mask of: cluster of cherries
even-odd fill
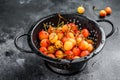
[[[94,50],[94,46],[92,45],[94,44],[93,40],[92,40],[88,38],[90,34],[90,32],[85,28],[80,30],[76,24],[74,23],[67,23],[69,24],[65,24],[58,27],[54,27],[50,25],[47,30],[43,30],[39,31],[39,37],[38,35],[39,41],[39,46],[40,44],[39,50],[42,54],[55,59],[55,58],[60,59],[66,59],[71,60],[87,56],[88,55]]]

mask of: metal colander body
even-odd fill
[[[60,19],[60,20],[65,22],[65,24],[68,23],[74,22],[77,26],[78,24],[79,29],[81,29],[85,28],[89,30],[90,34],[90,36],[88,38],[93,40],[94,42],[94,46],[95,50],[90,54],[93,55],[94,55],[98,53],[102,48],[104,44],[105,40],[105,34],[103,30],[97,22],[91,19],[81,15],[77,14],[61,14],[61,16],[65,19]],[[38,51],[39,47],[40,47],[39,44],[38,34],[39,32],[40,31],[44,29],[43,24],[51,25],[55,27],[58,25],[59,18],[58,14],[52,14],[54,15],[50,15],[41,19],[36,23],[38,24],[35,24],[32,28],[29,33],[31,35],[30,39],[31,41],[30,46],[32,46],[32,49],[36,51]],[[86,57],[86,60],[88,56],[91,56],[89,55],[84,58],[85,59]],[[39,52],[38,54],[40,54]]]
[[[85,28],[89,30],[90,34],[89,39],[92,39],[94,42],[94,48],[95,48],[93,52],[91,52],[91,54],[85,57],[78,59],[73,60],[71,61],[72,60],[58,59],[53,59],[46,56],[40,53],[38,49],[40,48],[39,43],[38,34],[40,30],[44,29],[43,24],[51,25],[53,26],[57,26],[58,24],[59,18],[58,14],[53,14],[48,16],[41,19],[34,25],[33,26],[30,30],[29,33],[31,37],[29,38],[28,39],[29,44],[32,50],[38,55],[46,61],[46,63],[50,65],[49,67],[52,66],[51,68],[55,68],[64,70],[66,70],[61,72],[63,72],[76,71],[83,67],[84,63],[95,55],[98,54],[103,47],[105,43],[105,34],[103,30],[97,22],[85,16],[77,14],[62,14],[64,13],[60,14],[64,19],[60,19],[60,21],[64,21],[64,23],[69,23],[74,22],[77,26],[78,24],[79,29],[81,29]],[[60,71],[59,69],[58,71]]]

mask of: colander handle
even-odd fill
[[[111,21],[104,19],[102,20],[95,20],[98,22],[106,22],[110,24],[111,24],[112,29],[111,30],[106,36],[106,38],[108,38],[114,33],[115,29],[113,23]]]
[[[24,36],[30,36],[27,34],[22,34],[24,35],[17,36],[14,40],[15,47],[22,52],[31,53],[32,53],[34,52],[30,50],[26,50],[18,46],[18,43],[19,39],[23,37]]]

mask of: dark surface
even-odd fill
[[[120,35],[119,31],[120,27],[120,4],[119,6],[120,1],[118,0],[0,0],[0,80],[120,80]],[[90,60],[88,62],[87,66],[84,71],[75,75],[69,76],[65,76],[54,73],[47,69],[42,59],[34,54],[30,54],[24,53],[21,52],[16,49],[13,42],[15,37],[22,34],[27,33],[27,32],[33,23],[37,21],[38,19],[53,13],[60,12],[76,12],[76,8],[82,4],[85,6],[86,10],[85,15],[93,19],[100,19],[95,15],[92,10],[93,5],[97,7],[98,8],[102,8],[102,9],[107,6],[109,6],[113,9],[113,13],[105,18],[111,21],[112,21],[115,27],[115,32],[111,37],[106,40],[106,43],[104,49],[96,56]],[[111,29],[109,24],[105,23],[100,23],[103,27],[107,35]],[[20,41],[20,45],[27,49],[29,49],[28,47],[25,39],[21,40]]]

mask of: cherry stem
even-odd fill
[[[47,25],[44,23],[43,22],[43,26],[45,30],[46,31],[47,31],[47,27],[46,29]]]
[[[92,7],[94,14],[95,12],[95,15],[99,16],[98,15],[100,14],[96,13],[97,12],[95,11],[100,11],[102,9],[97,9],[94,5],[93,8]]]

